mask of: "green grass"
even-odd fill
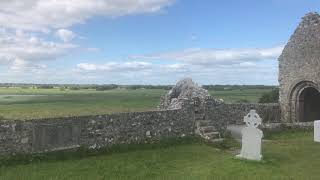
[[[223,99],[226,103],[231,103],[246,102],[257,103],[262,95],[263,94],[269,92],[271,92],[272,89],[237,89],[233,90],[228,90],[218,91],[210,90],[209,93],[214,97]]]
[[[188,143],[179,143],[168,146],[163,146],[152,148],[140,148],[133,150],[114,153],[105,153],[94,156],[79,158],[72,158],[65,160],[47,160],[26,164],[6,166],[0,167],[0,179],[30,179],[35,180],[46,179],[59,180],[66,179],[70,180],[79,179],[128,179],[132,180],[137,179],[171,179],[175,180],[196,179],[258,179],[320,179],[320,174],[319,170],[320,164],[320,144],[312,141],[313,136],[311,132],[296,132],[292,131],[269,136],[270,140],[263,143],[263,152],[264,160],[260,162],[247,161],[235,159],[233,154],[228,150],[221,150],[214,146],[208,145],[204,143],[192,141]]]
[[[121,89],[105,91],[85,90],[73,90],[61,91],[58,89],[40,89],[0,88],[0,116],[1,116],[7,119],[26,119],[50,117],[72,116],[87,115],[104,114],[114,112],[119,112],[142,111],[155,109],[158,105],[160,96],[167,92],[164,90],[146,90],[142,89],[138,90],[129,90]]]
[[[103,114],[115,112],[125,112],[140,111],[155,110],[159,102],[160,97],[166,93],[166,90],[158,89],[139,89],[135,90],[119,89],[104,91],[96,91],[92,89],[82,90],[68,90],[62,91],[58,88],[52,89],[43,89],[21,88],[0,88],[0,116],[4,119],[21,119],[23,120],[41,118],[52,117],[75,116]],[[245,90],[236,90],[214,91],[210,91],[210,94],[217,98],[222,98],[227,103],[237,102],[245,100],[249,102],[257,102],[262,94],[272,90],[260,89],[247,89]]]

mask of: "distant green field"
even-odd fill
[[[271,92],[272,89],[242,89],[244,90],[238,89],[234,89],[236,90],[228,90],[216,91],[210,90],[209,93],[214,97],[223,99],[226,103],[230,103],[247,102],[257,103],[262,95],[263,94],[269,92]]]
[[[120,89],[116,89],[104,91],[97,91],[93,89],[69,90],[60,90],[59,88],[49,89],[17,88],[0,88],[0,117],[7,119],[21,119],[23,120],[36,118],[55,117],[70,116],[89,115],[102,114],[116,112],[122,112],[154,110],[159,103],[160,97],[165,94],[168,90],[158,89],[140,89],[134,90]],[[264,89],[248,89],[244,90],[232,90],[210,91],[210,94],[217,98],[224,99],[226,103],[231,103],[244,101],[251,102],[257,102],[262,94],[272,90]]]
[[[11,119],[25,119],[49,117],[73,116],[86,115],[103,114],[107,113],[116,112],[142,111],[156,109],[160,96],[164,94],[166,90],[145,90],[141,89],[137,90],[130,90],[120,89],[104,91],[86,90],[69,90],[61,91],[58,89],[40,89],[0,88],[0,116]]]

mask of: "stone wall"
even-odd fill
[[[31,153],[52,151],[75,148],[82,146],[94,149],[96,148],[107,147],[117,144],[144,143],[157,141],[163,138],[188,136],[194,134],[195,130],[195,111],[194,106],[190,101],[186,100],[183,104],[183,108],[170,110],[143,112],[119,113],[104,115],[40,119],[24,121],[0,121],[0,155],[20,153]],[[251,109],[255,109],[262,119],[264,123],[276,122],[280,122],[280,112],[278,104],[223,104],[208,100],[205,106],[205,119],[210,120],[217,130],[224,132],[227,124],[243,124],[243,118]]]
[[[248,114],[251,109],[255,109],[256,111],[263,120],[263,123],[278,122],[280,122],[280,108],[278,104],[251,104],[247,103],[249,104],[225,104],[207,105],[206,108],[206,114],[205,112],[206,119],[216,122],[218,122],[221,124],[243,124],[243,117]]]
[[[23,121],[0,121],[0,154],[30,153],[52,151],[73,148],[83,146],[90,148],[110,147],[115,144],[121,144],[140,143],[156,141],[162,138],[171,137],[181,137],[190,135],[194,133],[194,111],[192,106],[185,105],[183,109],[179,109],[162,111],[138,112],[128,113],[121,113],[106,115],[58,118]]]

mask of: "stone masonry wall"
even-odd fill
[[[278,122],[280,122],[280,108],[278,104],[251,104],[247,103],[249,104],[217,104],[213,106],[208,105],[206,108],[206,119],[216,122],[220,122],[220,124],[224,123],[225,124],[243,124],[243,117],[248,114],[251,109],[255,109],[259,115],[263,120],[263,123]]]
[[[162,111],[139,112],[127,113],[121,113],[106,115],[89,116],[56,118],[48,119],[24,121],[0,121],[0,155],[20,153],[30,153],[50,151],[73,148],[81,146],[92,148],[109,147],[115,144],[119,144],[142,143],[146,142],[157,141],[162,138],[171,137],[183,137],[194,133],[194,111],[190,104],[190,107],[185,107],[181,109]]]
[[[0,155],[20,153],[33,153],[51,151],[74,148],[82,146],[87,147],[92,149],[111,146],[117,144],[143,143],[157,141],[163,138],[193,135],[195,131],[195,113],[193,105],[186,101],[181,109],[144,112],[120,113],[105,115],[42,119],[23,121],[0,121]],[[206,120],[211,120],[218,130],[224,131],[227,124],[243,124],[243,118],[251,109],[255,109],[264,122],[280,122],[280,112],[278,104],[222,104],[213,102],[211,103],[206,103],[205,116]]]

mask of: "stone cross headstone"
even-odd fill
[[[315,122],[314,120],[314,141],[316,142],[320,142],[320,120],[316,120]]]
[[[255,110],[250,110],[250,112],[244,117],[244,121],[246,124],[246,128],[245,126],[242,130],[242,148],[240,153],[237,157],[246,159],[251,160],[255,160],[260,161],[262,157],[261,152],[261,140],[263,136],[263,132],[257,127],[262,124],[262,120],[256,112]]]

